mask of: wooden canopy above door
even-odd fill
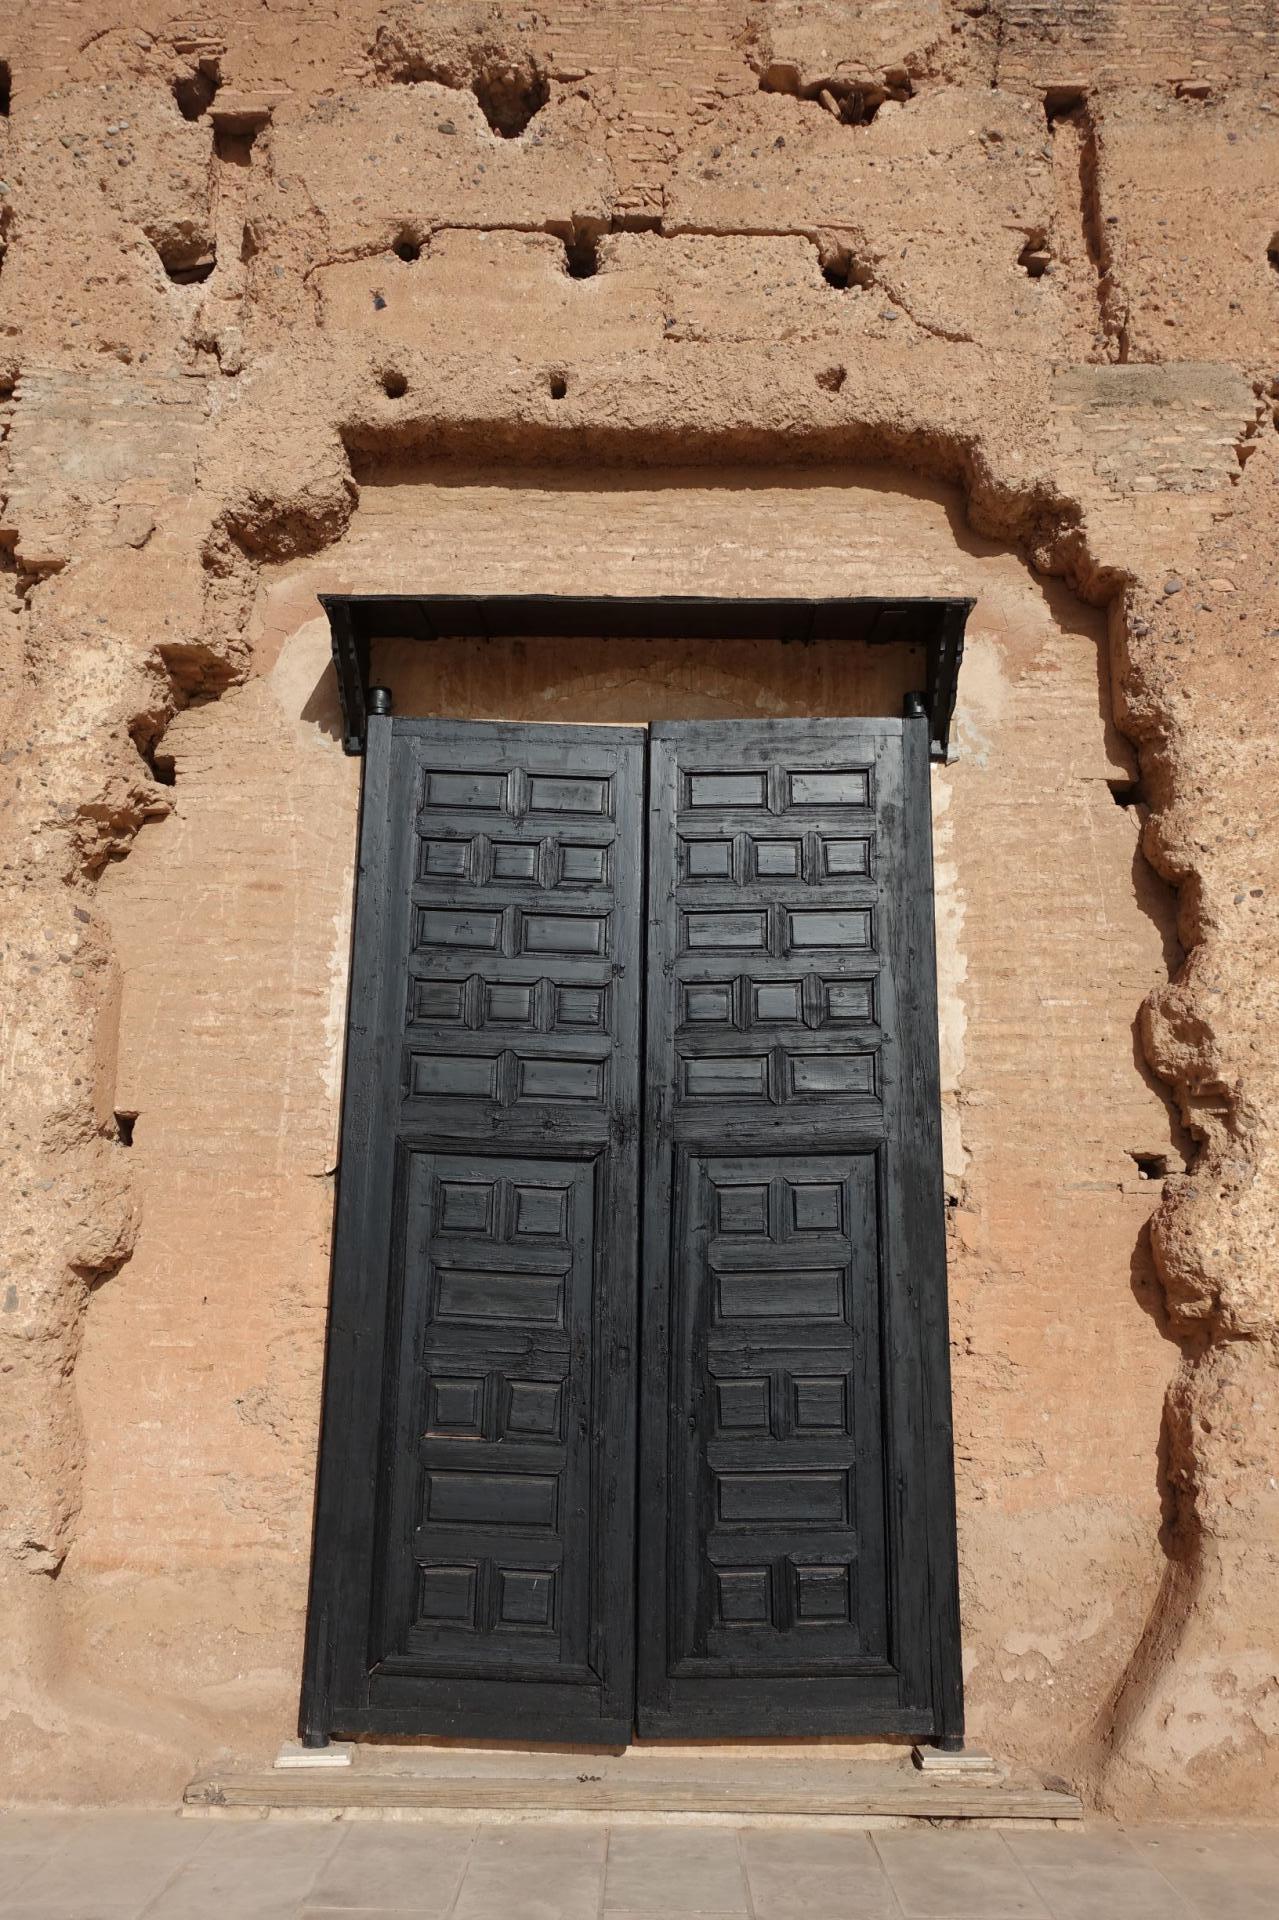
[[[793,643],[832,641],[919,646],[926,653],[925,685],[920,688],[929,722],[929,757],[942,762],[947,756],[966,621],[974,601],[959,597],[738,598],[710,596],[429,595],[320,594],[328,618],[343,718],[343,746],[348,755],[363,755],[366,742],[371,643],[377,639],[504,638],[773,639]]]

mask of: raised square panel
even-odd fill
[[[555,1572],[551,1569],[499,1568],[497,1620],[501,1626],[550,1629],[554,1624]]]
[[[797,1624],[847,1624],[850,1620],[850,1570],[847,1563],[802,1565],[792,1562],[791,1570],[794,1583],[794,1616]]]
[[[465,1018],[465,981],[415,979],[410,982],[408,1019],[412,1023],[428,1023],[440,1025],[462,1025]]]
[[[721,1056],[682,1059],[684,1098],[762,1099],[767,1097],[768,1056]]]
[[[506,806],[509,779],[505,772],[457,771],[426,769],[424,780],[424,803],[427,807],[465,810],[500,811]]]
[[[558,1481],[556,1475],[433,1470],[426,1472],[425,1517],[430,1522],[453,1525],[554,1527],[557,1513]]]
[[[604,815],[609,811],[610,783],[609,778],[575,778],[535,775],[530,778],[530,810],[557,814]]]
[[[505,1025],[527,1029],[533,1026],[535,1013],[534,990],[531,985],[520,983],[492,982],[484,985],[484,1019],[486,1025]]]
[[[753,982],[751,986],[751,1025],[781,1024],[790,1025],[803,1024],[802,985],[799,981],[779,981],[775,982]]]
[[[528,953],[549,953],[603,955],[606,947],[607,915],[538,914],[531,913],[521,916],[521,950]]]
[[[723,1235],[754,1235],[767,1234],[769,1225],[768,1216],[769,1187],[762,1184],[717,1186],[717,1231]]]
[[[790,1471],[723,1471],[715,1474],[717,1516],[722,1523],[799,1526],[806,1525],[841,1525],[847,1522],[847,1471]]]
[[[719,1431],[741,1430],[767,1431],[770,1423],[770,1380],[766,1377],[719,1382],[716,1385],[716,1424]]]
[[[867,950],[871,943],[871,915],[869,910],[859,909],[819,911],[792,911],[789,915],[789,946],[794,949],[813,949],[818,948]]]
[[[474,1563],[424,1565],[419,1569],[418,1618],[432,1623],[474,1627],[478,1569]]]
[[[751,840],[751,876],[758,879],[773,879],[796,878],[801,874],[802,849],[800,840]]]
[[[415,946],[419,949],[443,948],[448,949],[468,948],[491,952],[499,951],[502,923],[501,912],[486,912],[469,909],[423,908],[418,910]]]
[[[839,838],[822,838],[822,871],[825,877],[835,878],[868,876],[871,870],[870,841],[867,837]]]
[[[761,953],[768,952],[768,917],[766,911],[691,911],[684,913],[684,945],[688,951],[745,951]]]
[[[428,1383],[426,1429],[429,1434],[439,1436],[478,1437],[482,1430],[483,1404],[483,1380],[432,1376]]]
[[[510,1382],[504,1427],[507,1436],[546,1439],[561,1439],[561,1384],[554,1381],[520,1380]]]
[[[874,1055],[869,1053],[793,1055],[788,1057],[791,1094],[795,1097],[833,1097],[874,1093]]]
[[[560,885],[606,885],[609,877],[609,848],[604,846],[564,843],[559,846],[557,878]]]
[[[767,776],[763,771],[744,773],[705,771],[689,773],[686,777],[685,805],[693,809],[721,809],[736,808],[761,809],[767,807]]]
[[[750,1626],[769,1625],[772,1620],[771,1587],[771,1570],[767,1566],[723,1568],[715,1570],[718,1624],[726,1626]]]
[[[684,983],[680,988],[683,1004],[682,1025],[709,1025],[732,1026],[734,1018],[733,1007],[733,988],[730,982]]]
[[[826,1021],[832,1024],[872,1022],[875,1016],[874,1003],[875,983],[871,980],[828,980],[823,983]]]
[[[538,846],[512,842],[494,842],[492,848],[492,864],[493,878],[498,881],[531,882],[536,881],[539,850]]]
[[[599,1103],[603,1099],[605,1066],[602,1061],[537,1057],[521,1057],[518,1064],[517,1099]]]
[[[727,839],[709,840],[681,840],[685,878],[690,880],[727,881],[732,880],[732,842]]]
[[[440,1323],[478,1322],[541,1327],[562,1325],[564,1305],[564,1276],[560,1274],[440,1266],[436,1269],[434,1320]]]
[[[848,768],[844,769],[807,769],[790,771],[788,778],[788,804],[797,807],[835,807],[840,806],[867,807],[870,796],[870,776],[867,768]]]
[[[844,1319],[843,1268],[793,1269],[714,1271],[717,1320],[726,1321],[765,1319],[810,1323],[835,1323]]]
[[[495,1099],[497,1090],[497,1060],[492,1057],[413,1053],[411,1057],[409,1084],[409,1097]]]
[[[439,1209],[439,1232],[489,1235],[492,1229],[494,1188],[491,1182],[465,1182],[443,1181],[440,1188]]]
[[[797,1232],[840,1231],[843,1226],[843,1188],[837,1183],[813,1182],[789,1182],[792,1229]]]
[[[793,1422],[797,1431],[812,1432],[845,1432],[847,1428],[847,1383],[844,1375],[801,1377],[793,1380]]]
[[[419,879],[464,879],[471,878],[474,842],[469,839],[424,839],[420,841],[418,871]]]
[[[555,1023],[556,1027],[605,1031],[607,1023],[607,988],[559,986],[554,989]]]
[[[514,1190],[513,1237],[532,1237],[564,1238],[567,1226],[568,1191],[566,1187],[531,1186],[517,1185]]]

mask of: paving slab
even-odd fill
[[[0,1902],[14,1896],[39,1868],[67,1843],[81,1822],[77,1817],[58,1814],[0,1814]]]
[[[172,1813],[128,1813],[88,1817],[76,1826],[20,1886],[17,1907],[25,1920],[62,1920],[91,1914],[97,1920],[132,1920],[201,1849],[210,1836]]]
[[[598,1920],[608,1833],[598,1828],[540,1825],[481,1829],[476,1836],[451,1920],[533,1920]]]
[[[344,1834],[337,1823],[238,1822],[210,1823],[197,1853],[142,1912],[146,1920],[295,1920],[299,1906]]]
[[[818,1916],[839,1915],[842,1920],[895,1920],[900,1910],[883,1867],[867,1833],[749,1829],[742,1834],[742,1850],[755,1920],[818,1920]]]
[[[906,1920],[1045,1920],[1050,1911],[999,1834],[938,1833],[884,1833],[873,1835],[873,1842]]]
[[[735,1829],[711,1828],[627,1828],[611,1832],[603,1911],[609,1916],[616,1910],[643,1913],[711,1913],[743,1915],[749,1911],[738,1835]]]
[[[334,1851],[325,1860],[308,1894],[308,1911],[371,1910],[413,1914],[421,1920],[442,1920],[454,1903],[472,1848],[476,1830],[471,1825],[388,1826],[378,1821],[345,1828]]]
[[[1279,1862],[1271,1836],[1253,1830],[1147,1828],[1134,1837],[1134,1848],[1142,1864],[1156,1869],[1198,1920],[1273,1920],[1279,1913]]]

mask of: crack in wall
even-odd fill
[[[1096,337],[1096,350],[1086,356],[1125,365],[1130,357],[1128,311],[1116,285],[1110,218],[1103,211],[1100,178],[1098,121],[1096,110],[1085,90],[1065,87],[1047,88],[1044,97],[1059,210],[1071,209],[1074,231],[1066,247],[1067,264],[1078,254],[1077,275],[1088,283],[1076,286],[1076,299],[1091,299],[1095,310],[1091,325]],[[1050,257],[1044,264],[1050,271],[1053,263]]]

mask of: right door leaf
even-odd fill
[[[653,728],[651,745],[639,1726],[641,1733],[934,1732],[956,1716],[958,1693],[926,740],[922,724],[874,720],[691,724]]]

